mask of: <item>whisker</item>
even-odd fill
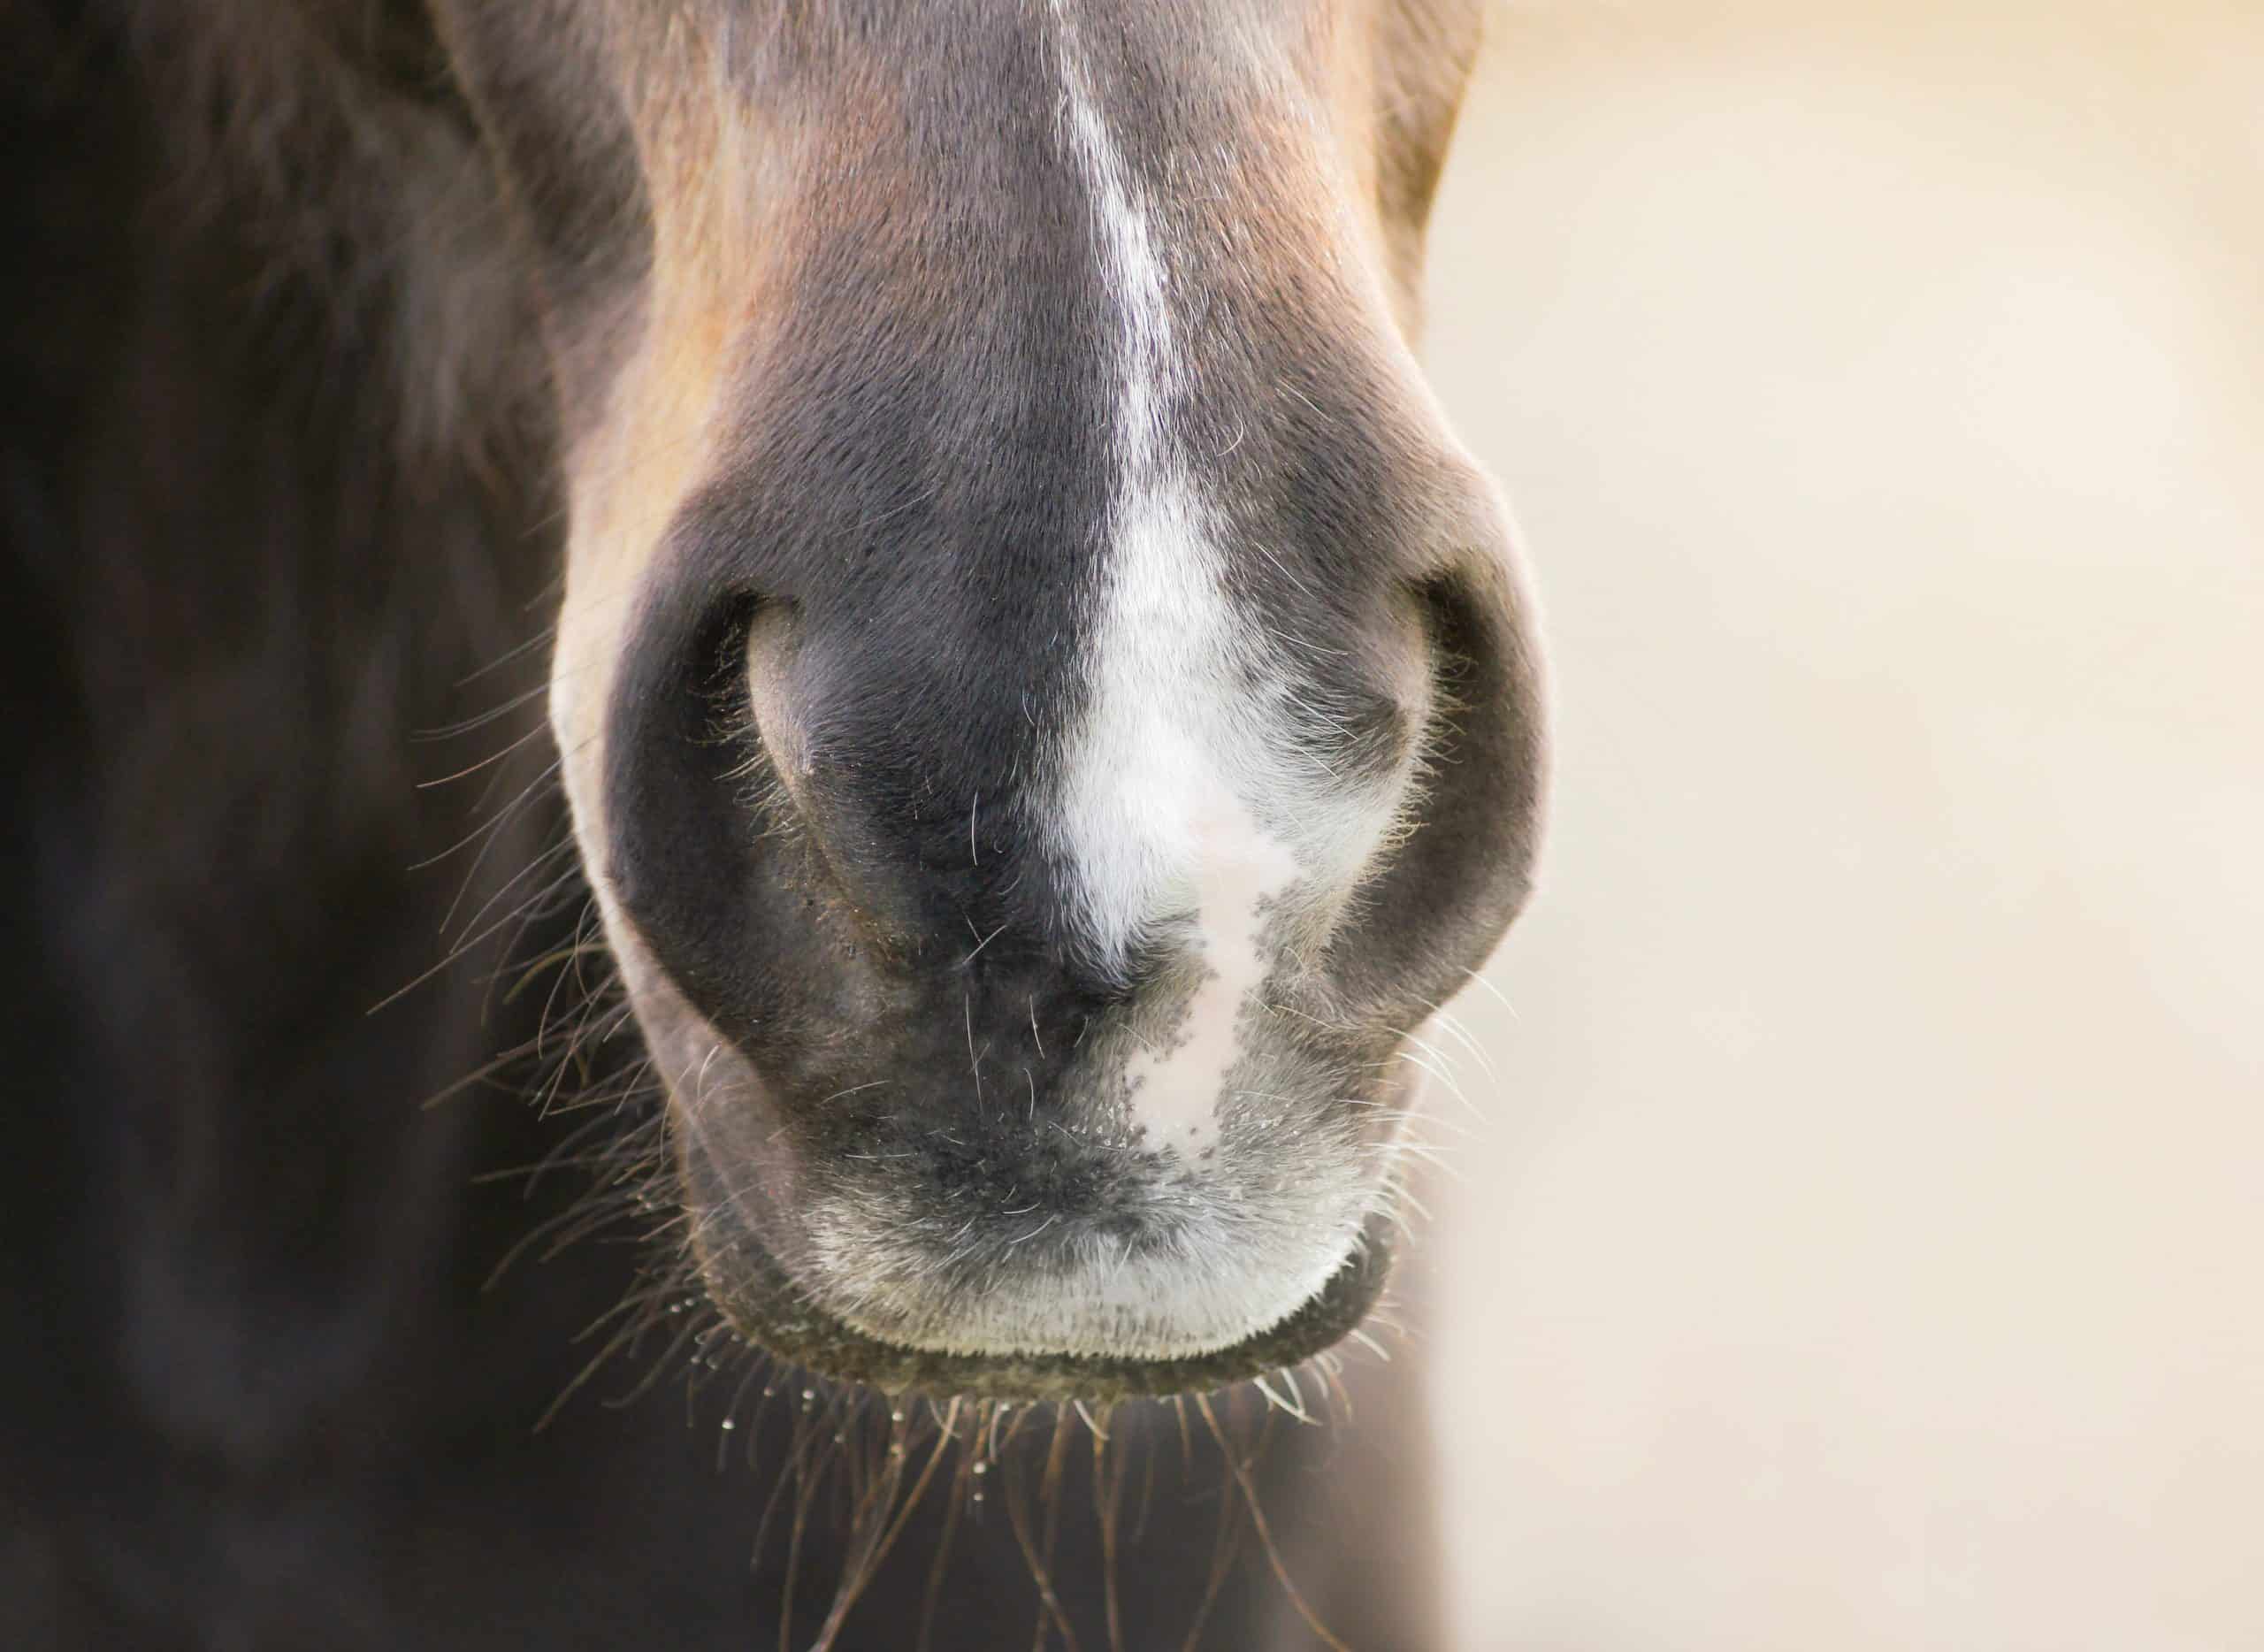
[[[1352,1652],[1350,1648],[1321,1622],[1291,1579],[1261,1506],[1246,1463],[1233,1449],[1219,1423],[1208,1395],[1198,1394],[1191,1397],[1227,1458],[1274,1573],[1291,1603],[1306,1625],[1331,1652]]]

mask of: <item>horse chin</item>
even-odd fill
[[[746,1214],[721,1168],[695,1139],[684,1141],[677,1156],[693,1231],[692,1252],[706,1294],[745,1341],[818,1377],[867,1387],[889,1395],[915,1394],[938,1400],[1114,1402],[1208,1392],[1297,1365],[1346,1338],[1376,1306],[1391,1270],[1393,1225],[1381,1212],[1370,1217],[1344,1261],[1308,1299],[1278,1321],[1222,1348],[1157,1357],[1042,1351],[987,1352],[914,1346],[862,1330],[805,1289]]]

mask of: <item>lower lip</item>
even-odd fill
[[[1358,1327],[1381,1295],[1390,1269],[1389,1223],[1375,1216],[1351,1258],[1308,1303],[1270,1330],[1224,1350],[1159,1361],[1075,1355],[980,1356],[902,1347],[857,1331],[807,1296],[757,1235],[718,1214],[695,1223],[700,1266],[711,1296],[750,1342],[822,1377],[856,1383],[891,1395],[1100,1403],[1211,1391],[1299,1363],[1333,1345]],[[723,1192],[714,1170],[695,1148],[682,1157],[694,1194],[715,1212],[709,1196]],[[715,1242],[724,1226],[732,1231],[720,1250]]]

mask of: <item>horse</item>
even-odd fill
[[[1477,0],[18,0],[0,19],[9,254],[0,273],[0,570],[6,585],[9,1164],[0,1210],[0,1632],[19,1648],[1434,1646],[1420,1389],[1387,1343],[1420,1036],[1527,899],[1545,795],[1544,707],[1533,608],[1496,489],[1456,440],[1416,364],[1424,226],[1480,35]]]

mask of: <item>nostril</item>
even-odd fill
[[[743,742],[733,738],[734,722],[744,723],[745,692],[736,662],[744,657],[744,637],[761,606],[745,593],[717,593],[672,557],[647,580],[623,637],[603,726],[603,877],[616,906],[702,1012],[735,1036],[747,1018],[730,1010],[746,970],[743,940],[748,922],[776,898],[745,850],[748,834],[740,794],[749,783]]]
[[[1538,761],[1540,664],[1530,633],[1531,616],[1504,563],[1495,554],[1480,554],[1424,581],[1419,591],[1428,654],[1431,693],[1437,708],[1433,723],[1447,725],[1429,740],[1453,739],[1455,726],[1471,718],[1487,725],[1488,738],[1504,742],[1503,753]]]
[[[1478,616],[1476,597],[1462,575],[1442,573],[1424,581],[1416,592],[1423,629],[1428,714],[1417,734],[1419,760],[1427,768],[1450,745],[1460,716],[1470,709],[1473,695],[1485,692],[1480,656],[1488,645],[1488,630]]]
[[[838,715],[829,724],[828,709],[844,692],[830,677],[827,656],[799,605],[789,600],[765,600],[751,607],[734,653],[730,738],[735,749],[738,798],[750,837],[807,890],[814,910],[821,897],[877,956],[902,954],[918,920],[906,904],[901,868],[868,820],[853,781],[860,761],[843,747]]]
[[[796,669],[800,651],[801,628],[799,607],[788,600],[755,603],[746,616],[735,656],[724,668],[735,667],[736,698],[741,709],[732,732],[743,747],[743,768],[758,784],[750,787],[746,799],[769,830],[788,830],[807,815],[811,804],[808,790],[815,766],[805,696],[796,691]]]
[[[1400,1025],[1419,1019],[1427,1001],[1406,984],[1424,979],[1436,956],[1481,957],[1529,893],[1545,779],[1544,723],[1541,662],[1531,629],[1533,617],[1495,535],[1473,539],[1460,557],[1410,587],[1420,614],[1430,711],[1422,730],[1404,834],[1367,893],[1367,910],[1389,920],[1364,922],[1334,937],[1329,960],[1349,997],[1367,1001]]]

